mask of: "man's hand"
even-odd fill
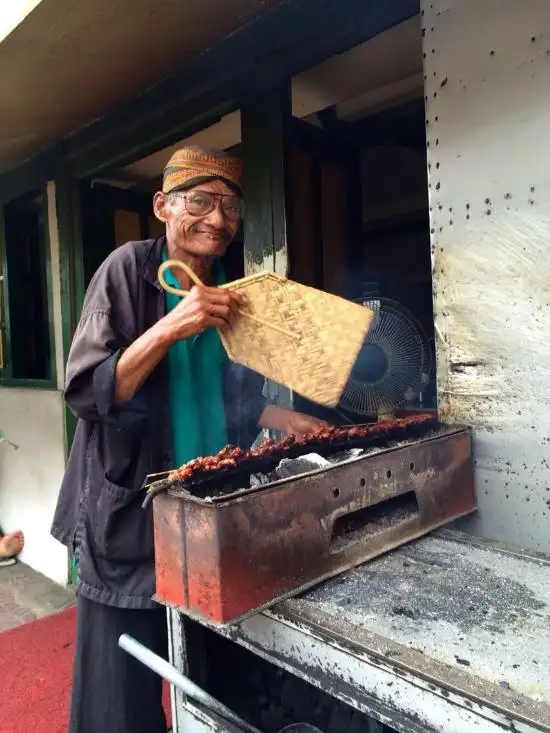
[[[117,405],[122,405],[133,397],[155,367],[166,354],[174,342],[194,336],[208,328],[216,328],[225,329],[230,327],[238,310],[245,300],[241,295],[222,288],[194,286],[189,293],[172,311],[162,318],[131,344],[124,352],[117,363],[115,382],[115,401]]]
[[[186,297],[169,313],[158,323],[166,330],[169,340],[175,341],[192,337],[209,328],[218,328],[223,330],[231,327],[239,309],[244,303],[243,297],[239,294],[223,288],[200,286],[194,286]]]
[[[321,427],[329,427],[328,423],[324,421],[311,416],[274,405],[268,405],[264,410],[260,418],[259,425],[263,429],[269,429],[278,430],[288,435],[302,436],[308,434]]]

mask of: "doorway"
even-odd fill
[[[98,267],[113,250],[124,243],[159,236],[163,230],[161,223],[154,217],[152,206],[152,193],[118,186],[113,182],[83,181],[80,187],[82,227],[84,280],[87,287]]]
[[[293,110],[306,108],[308,113],[300,119],[293,118],[289,133],[287,163],[287,229],[291,278],[374,308],[377,332],[371,327],[372,341],[360,355],[341,404],[334,410],[323,409],[295,395],[294,406],[332,422],[370,422],[387,413],[396,415],[419,411],[436,411],[436,380],[425,118],[423,91],[421,35],[414,19],[345,55],[328,59],[293,82]],[[304,77],[314,86],[317,96],[304,93]],[[384,383],[388,404],[377,403]],[[394,61],[397,39],[405,51]]]

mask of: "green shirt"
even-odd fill
[[[228,442],[223,388],[225,371],[228,359],[217,330],[210,329],[189,339],[177,341],[168,351],[169,375],[169,391],[175,465],[179,466],[197,457],[213,455],[223,448]],[[225,275],[221,263],[217,262],[213,273],[216,286],[225,282]],[[177,306],[181,298],[173,294],[165,293],[167,313]],[[181,287],[170,269],[165,274],[165,282],[176,287]],[[163,251],[163,262],[167,259]]]

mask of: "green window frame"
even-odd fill
[[[48,220],[48,203],[46,187],[42,187],[20,197],[3,203],[0,208],[0,386],[27,387],[46,389],[57,389],[52,287],[51,255]],[[21,240],[14,231],[18,215],[22,223],[25,211],[28,229],[22,229]],[[37,214],[36,222],[32,221],[33,212]]]

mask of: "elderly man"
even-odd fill
[[[217,331],[230,328],[241,303],[241,296],[219,287],[225,280],[220,260],[238,231],[243,207],[240,160],[194,147],[177,151],[165,167],[162,191],[154,195],[154,213],[166,226],[165,238],[129,243],[114,251],[97,271],[89,287],[68,360],[65,398],[72,412],[79,418],[52,528],[53,535],[71,549],[78,558],[77,621],[70,733],[163,733],[167,728],[162,708],[160,679],[116,647],[120,633],[128,632],[157,653],[166,655],[165,611],[151,600],[154,590],[152,513],[141,509],[143,483],[148,473],[177,466],[195,457],[215,453],[229,442],[248,448],[261,428],[273,428],[288,433],[306,433],[320,424],[313,418],[266,403],[262,395],[263,379],[258,375],[228,361]],[[165,258],[183,261],[199,276],[205,287],[195,287],[179,269],[171,275],[173,283],[191,292],[183,299],[163,293],[156,276],[160,264]]]

